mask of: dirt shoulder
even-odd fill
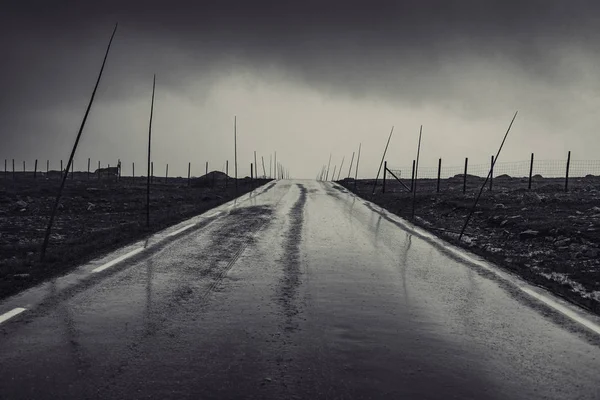
[[[531,191],[521,178],[494,179],[493,192],[486,188],[480,200],[462,241],[458,242],[458,235],[473,204],[475,195],[484,180],[472,179],[464,195],[462,191],[462,178],[443,179],[442,190],[437,194],[434,181],[418,181],[414,223],[449,242],[469,250],[533,283],[544,287],[600,316],[600,177],[591,177],[571,180],[569,193],[564,191],[564,183],[560,180],[539,178]],[[402,188],[398,182],[387,182],[386,194],[381,193],[381,185],[373,196],[373,181],[357,181],[356,186],[352,180],[338,182],[364,198],[407,220],[411,220],[413,195]]]
[[[152,184],[150,197],[151,215],[150,229],[146,227],[146,189],[143,178],[117,181],[113,180],[76,179],[67,181],[53,229],[45,261],[40,263],[40,250],[49,216],[58,188],[58,179],[0,179],[0,300],[51,277],[61,275],[86,262],[110,251],[144,238],[153,233],[225,203],[269,181],[261,180],[251,183],[249,179],[239,180],[236,193],[234,180],[208,180],[200,178],[192,180],[190,187],[185,179],[172,178],[166,183],[157,180]]]

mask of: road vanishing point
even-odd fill
[[[446,244],[330,182],[283,180],[272,182],[239,199],[81,267],[69,274],[0,302],[0,399],[600,399],[600,332],[596,318],[555,297]]]

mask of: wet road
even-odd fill
[[[184,398],[197,399],[245,398],[252,399],[355,399],[408,398],[431,399],[600,399],[600,341],[595,333],[535,300],[509,282],[484,269],[459,261],[431,242],[398,226],[396,221],[364,201],[332,185],[308,181],[279,181],[243,202],[192,225],[183,224],[168,238],[116,265],[86,276],[94,265],[3,304],[0,313],[29,297],[36,305],[0,325],[0,399]]]

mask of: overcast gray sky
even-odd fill
[[[51,167],[67,159],[89,98],[115,21],[120,24],[76,158],[76,168],[84,169],[88,157],[113,165],[120,157],[128,175],[134,161],[141,172],[145,157],[152,78],[157,73],[153,148],[155,167],[160,172],[168,161],[170,174],[186,175],[188,161],[192,162],[194,175],[202,174],[207,160],[213,169],[221,169],[228,158],[233,163],[233,118],[237,115],[240,176],[248,174],[254,150],[267,161],[274,151],[295,177],[314,178],[331,153],[336,164],[346,155],[346,169],[352,153],[362,141],[361,176],[374,176],[391,126],[396,126],[387,159],[391,165],[408,165],[415,156],[419,125],[423,125],[422,166],[434,166],[440,156],[446,164],[461,165],[465,156],[483,164],[495,153],[514,111],[520,111],[500,161],[526,160],[533,151],[538,159],[562,159],[570,149],[575,159],[600,159],[600,98],[599,57],[600,5],[593,1],[460,1],[432,0],[408,1],[179,1],[106,1],[100,2],[23,0],[4,7],[0,16],[0,42],[3,58],[0,68],[0,157],[27,161],[51,159]]]

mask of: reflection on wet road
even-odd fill
[[[538,303],[490,273],[460,262],[425,240],[406,231],[367,203],[332,185],[308,181],[279,181],[276,185],[223,212],[197,230],[187,228],[149,254],[123,262],[124,266],[97,275],[92,282],[67,291],[52,282],[42,287],[46,301],[0,326],[0,399],[202,398],[341,399],[394,398],[444,399],[450,398],[489,399],[600,399],[600,340],[592,333]]]

